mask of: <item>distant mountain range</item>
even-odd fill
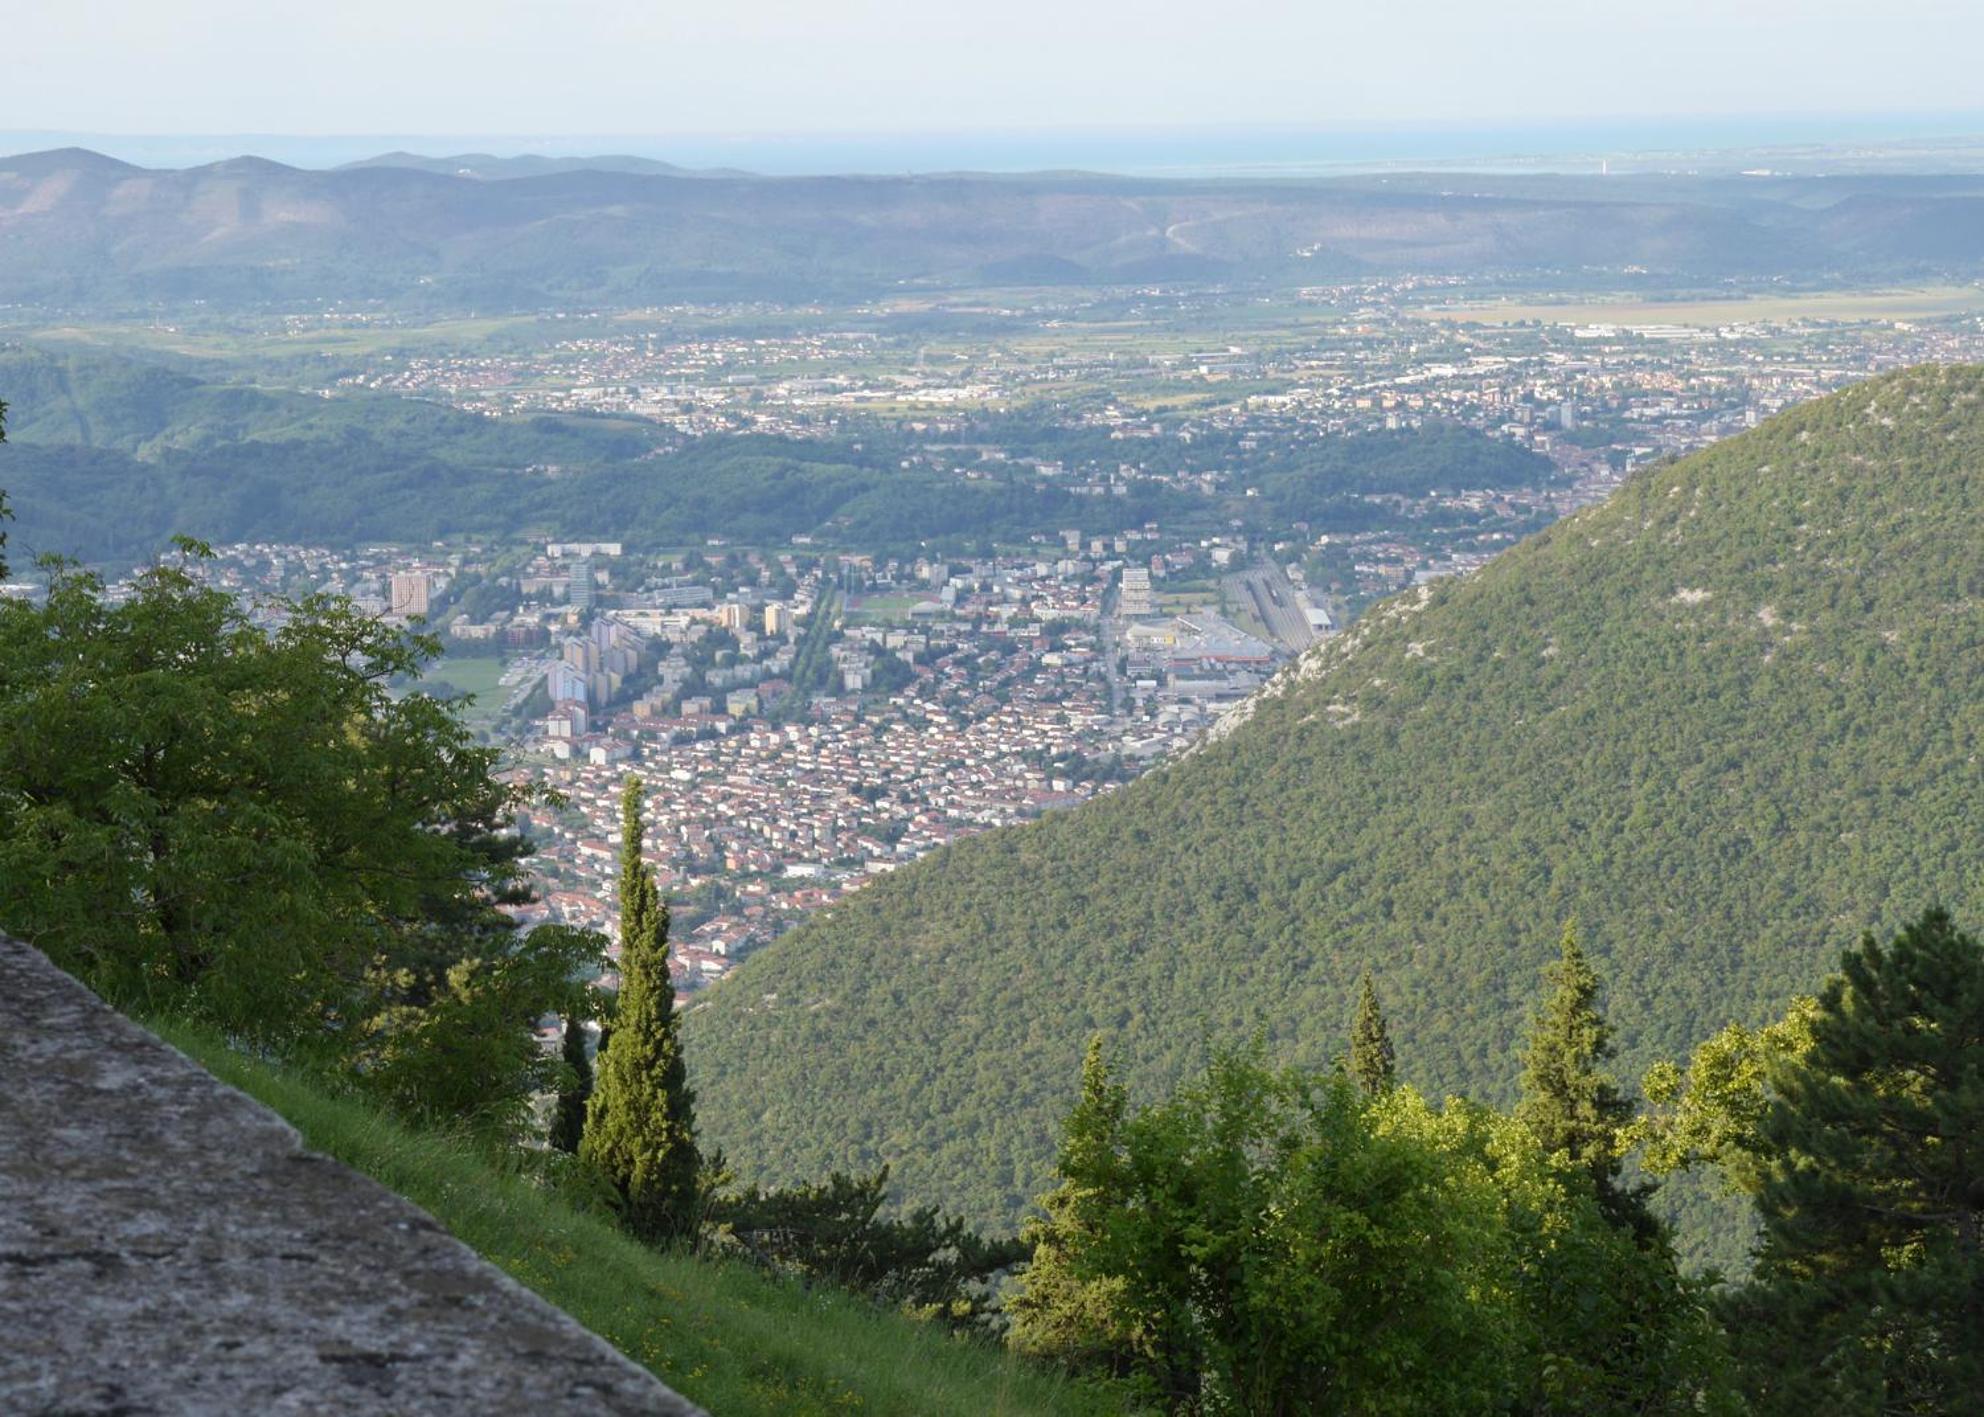
[[[381,167],[399,168],[486,180],[504,180],[580,171],[593,171],[676,177],[715,176],[743,178],[753,175],[737,169],[692,169],[653,159],[624,155],[580,157],[527,154],[505,157],[484,153],[470,153],[436,157],[397,151],[340,165],[336,170],[347,171]]]
[[[1298,284],[1366,274],[1494,272],[1574,282],[1633,269],[1678,278],[1972,275],[1984,269],[1984,176],[1767,178],[1394,176],[1299,182],[1128,179],[1080,173],[770,178],[730,172],[686,173],[649,160],[387,156],[324,172],[246,157],[180,170],[145,169],[78,148],[0,158],[0,301],[89,306],[200,300],[226,304],[361,299],[449,309],[633,303],[686,299],[861,297],[916,284],[1223,281]]]
[[[1323,1067],[1345,1048],[1360,974],[1374,974],[1408,1081],[1500,1101],[1515,1090],[1520,1035],[1564,923],[1574,917],[1606,978],[1628,1084],[1655,1058],[1677,1058],[1730,1019],[1760,1020],[1817,985],[1863,928],[1888,929],[1935,901],[1973,920],[1984,904],[1984,368],[1928,368],[1855,386],[1680,462],[1643,471],[1604,504],[1568,517],[1465,579],[1439,582],[1384,603],[1276,679],[1223,736],[1094,804],[967,841],[894,871],[750,959],[690,1014],[686,1036],[705,1134],[747,1178],[804,1176],[889,1162],[908,1201],[939,1201],[1005,1224],[1044,1186],[1089,1035],[1101,1033],[1136,1093],[1153,1096],[1199,1066],[1207,1048],[1262,1038],[1279,1057]]]

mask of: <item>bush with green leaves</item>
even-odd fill
[[[1133,1375],[1146,1398],[1171,1411],[1410,1413],[1434,1411],[1636,1412],[1715,1410],[1726,1402],[1718,1342],[1700,1292],[1681,1279],[1665,1246],[1644,1248],[1608,1220],[1586,1167],[1542,1148],[1528,1125],[1465,1101],[1434,1108],[1408,1087],[1367,1096],[1349,1076],[1270,1069],[1255,1052],[1218,1056],[1202,1081],[1134,1114],[1105,1075],[1092,1066],[1062,1146],[1061,1185],[1042,1202],[1046,1218],[1029,1229],[1036,1255],[1012,1303],[1014,1344],[1024,1351]]]
[[[519,932],[500,905],[528,897],[521,864],[528,847],[509,827],[522,791],[497,780],[495,750],[477,746],[452,704],[389,689],[438,656],[438,645],[325,596],[268,607],[263,618],[199,576],[206,549],[185,541],[178,557],[142,571],[128,596],[113,599],[97,575],[50,560],[45,604],[0,603],[0,922],[117,1002],[151,1013],[184,1013],[251,1044],[336,1066],[406,1115],[516,1136],[530,1126],[530,1100],[559,1070],[536,1046],[533,1025],[552,1011],[583,1010],[597,948],[572,932]]]
[[[865,1294],[887,1305],[961,1328],[984,1328],[994,1313],[994,1280],[1025,1257],[1027,1249],[1014,1239],[985,1239],[931,1206],[897,1216],[883,1214],[889,1199],[888,1168],[861,1177],[834,1172],[825,1182],[779,1189],[751,1188],[717,1198],[711,1209],[711,1245],[720,1252],[737,1250],[767,1269]]]

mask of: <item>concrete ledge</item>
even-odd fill
[[[610,1346],[476,1256],[423,1211],[347,1167],[306,1150],[288,1124],[120,1015],[29,947],[0,935],[0,999],[9,1020],[0,1048],[0,1411],[10,1414],[345,1413],[512,1413],[698,1414],[698,1410]]]

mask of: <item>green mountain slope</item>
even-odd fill
[[[1345,1047],[1358,974],[1376,975],[1407,1081],[1499,1100],[1515,1088],[1517,1039],[1563,920],[1575,915],[1606,976],[1627,1079],[1655,1056],[1676,1056],[1728,1018],[1759,1019],[1818,981],[1865,925],[1892,926],[1935,899],[1974,915],[1984,903],[1984,369],[1925,369],[1860,385],[1680,463],[1648,471],[1612,498],[1523,543],[1478,574],[1391,600],[1280,679],[1226,737],[1088,808],[975,839],[891,875],[747,964],[691,1015],[689,1037],[706,1133],[745,1174],[802,1175],[888,1159],[907,1195],[1007,1222],[1041,1184],[1088,1034],[1101,1030],[1136,1088],[1151,1091],[1195,1065],[1208,1043],[1263,1035],[1287,1057],[1321,1065]]]
[[[360,391],[329,399],[302,392],[212,381],[119,355],[52,347],[0,347],[0,389],[10,405],[8,439],[21,444],[89,448],[156,462],[180,454],[207,454],[243,443],[285,448],[308,442],[335,444],[362,440],[469,468],[513,467],[530,458],[588,465],[639,458],[663,440],[653,426],[638,419],[573,415],[546,415],[498,420],[416,398]]]

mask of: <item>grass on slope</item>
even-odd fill
[[[655,1252],[452,1140],[412,1131],[356,1102],[329,1095],[309,1079],[243,1056],[204,1032],[156,1019],[148,1026],[224,1080],[275,1110],[299,1129],[309,1145],[361,1171],[422,1206],[465,1243],[719,1417],[757,1413],[855,1412],[920,1416],[1120,1411],[1106,1399],[980,1343],[963,1340],[845,1294],[799,1288],[743,1266]]]

